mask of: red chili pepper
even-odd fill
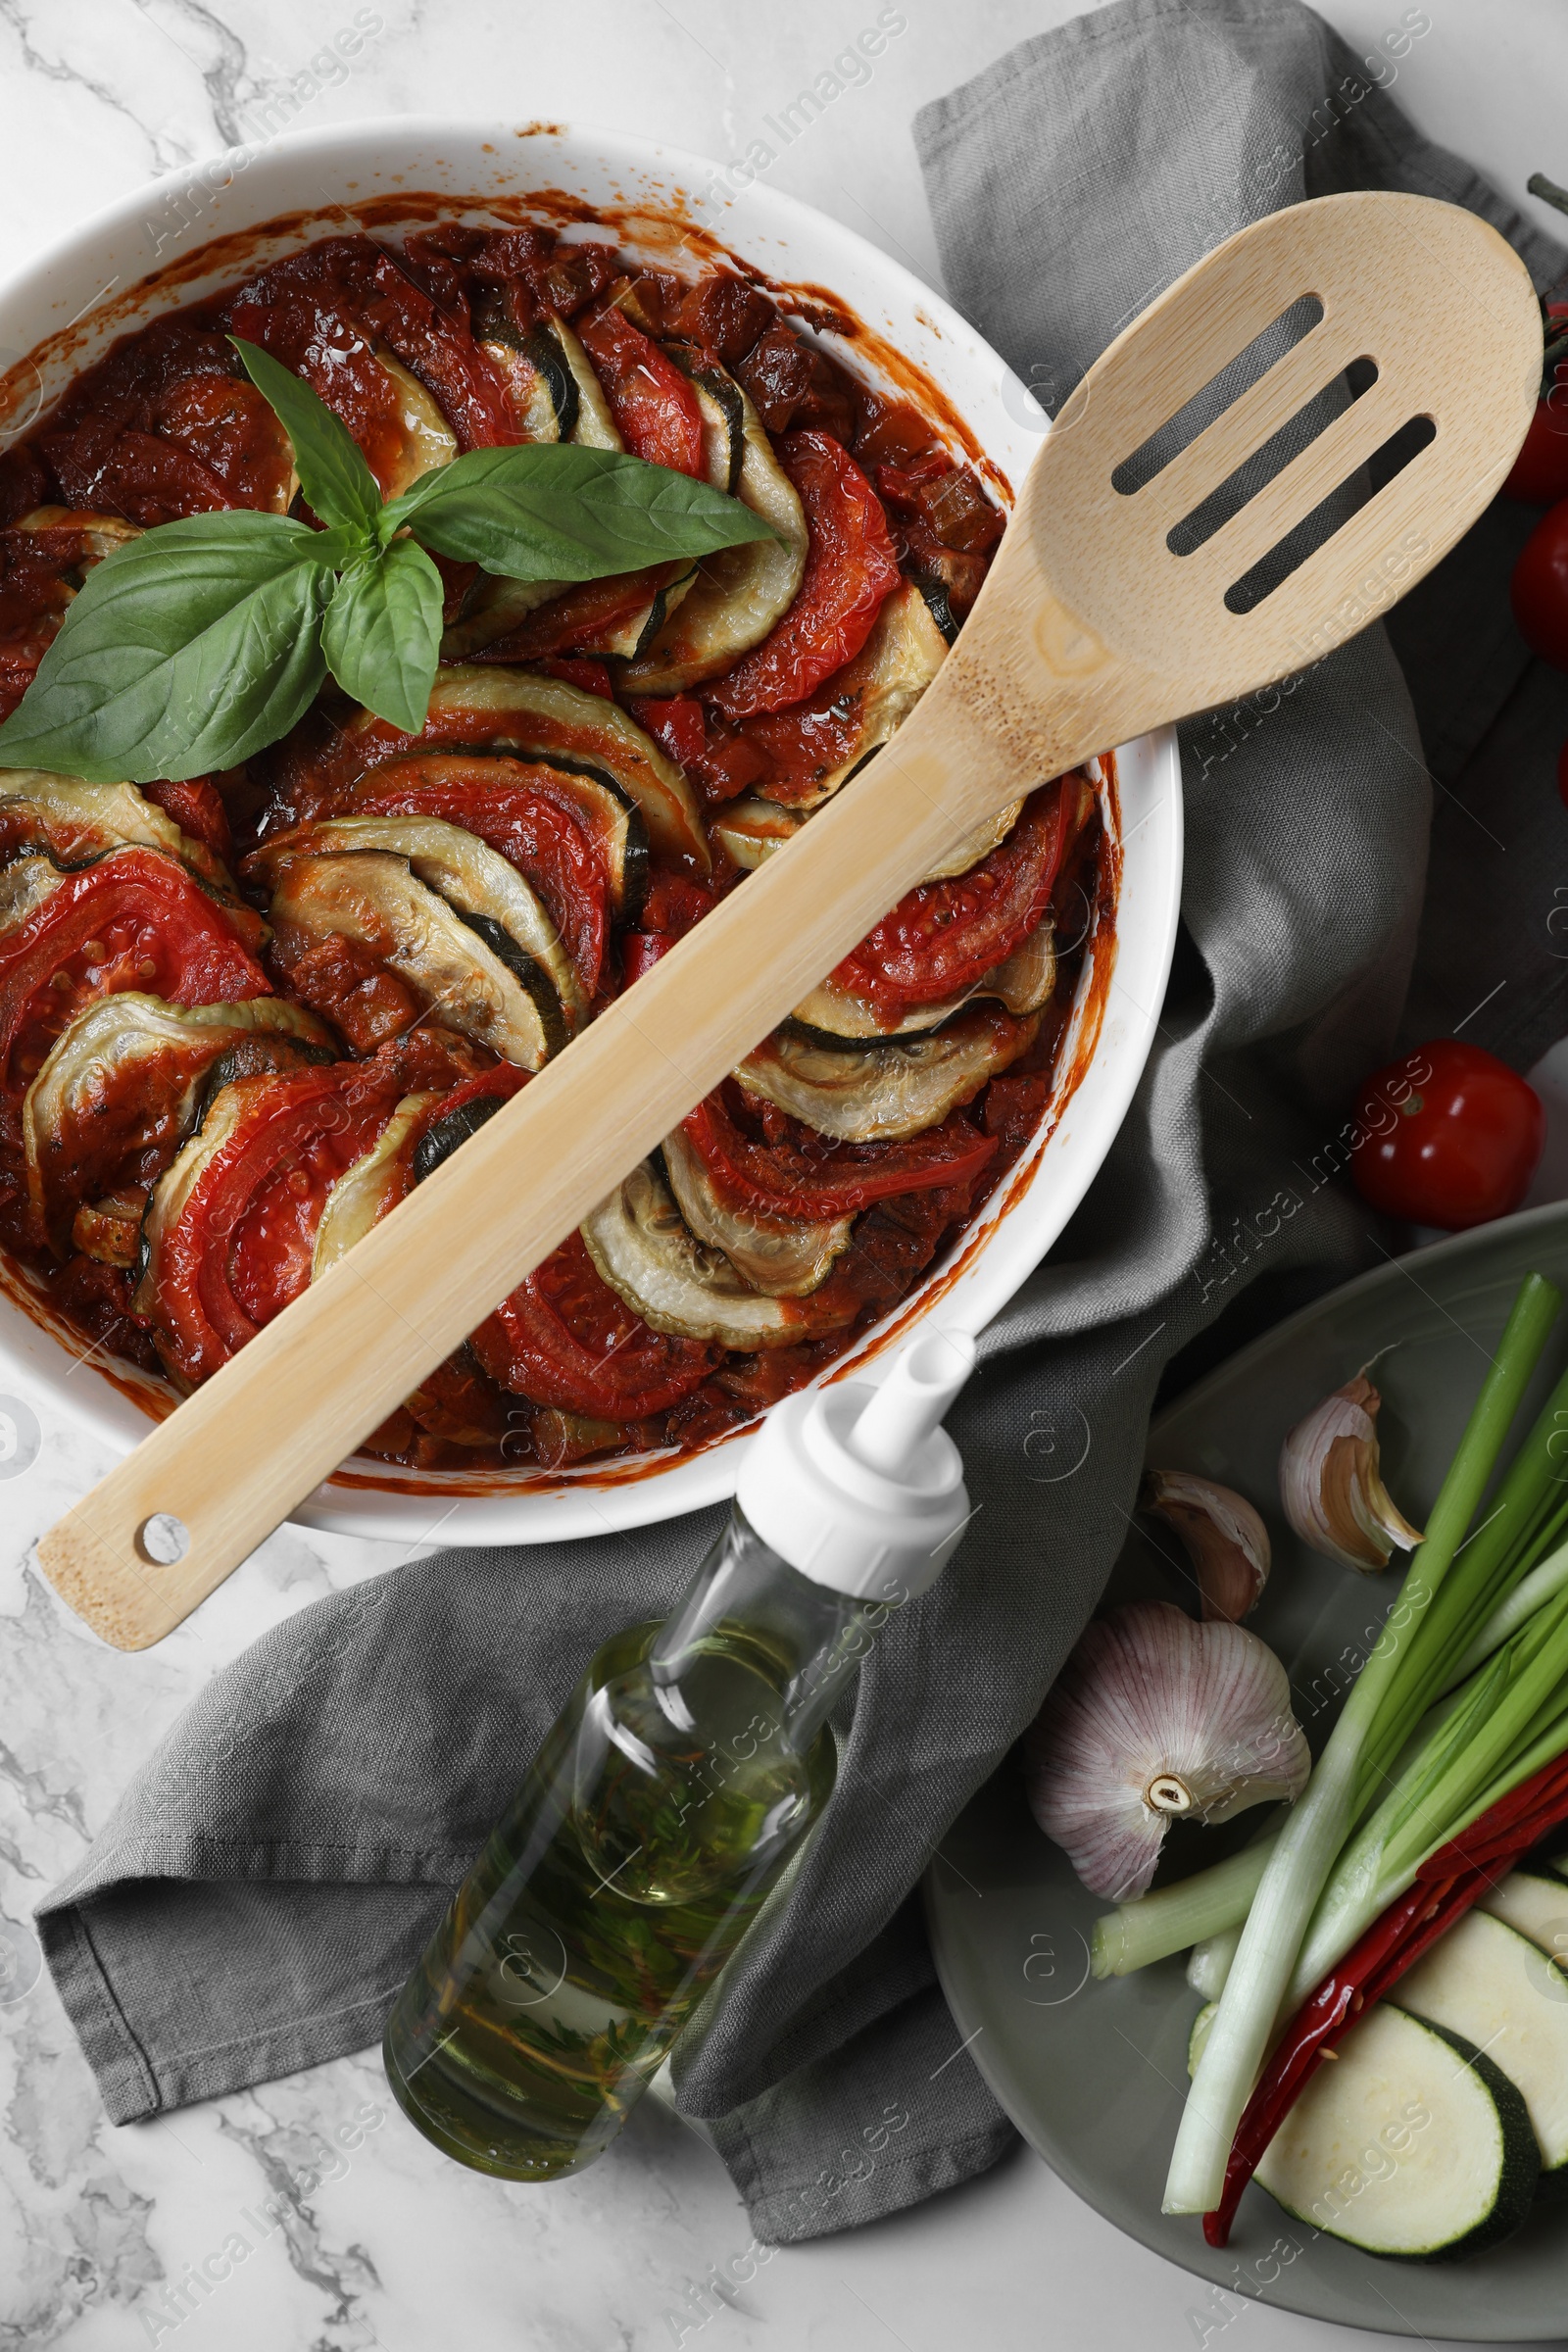
[[[1505,1795],[1422,1865],[1410,1889],[1394,1901],[1305,2000],[1273,2052],[1238,2125],[1219,2206],[1203,2217],[1204,2238],[1213,2248],[1225,2247],[1243,2192],[1282,2123],[1320,2064],[1364,2011],[1387,1992],[1440,1936],[1483,1897],[1544,1832],[1568,1817],[1568,1757],[1565,1752]]]

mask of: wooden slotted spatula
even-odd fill
[[[43,1539],[38,1557],[60,1593],[109,1642],[130,1649],[156,1642],[209,1593],[964,834],[1013,799],[1098,751],[1299,671],[1385,610],[1451,547],[1498,488],[1532,416],[1543,357],[1539,310],[1523,265],[1494,229],[1468,212],[1411,195],[1332,196],[1272,215],[1236,234],[1182,277],[1113,343],[1077,389],[1035,461],[984,589],[949,660],[893,743],[845,790],[315,1285],[160,1426]],[[1126,463],[1274,323],[1308,296],[1322,306],[1319,321],[1158,470]],[[1420,441],[1412,459],[1272,588],[1254,568],[1397,435],[1390,461]],[[1240,506],[1231,477],[1353,363],[1367,361],[1377,379],[1288,463],[1259,459],[1265,485]]]

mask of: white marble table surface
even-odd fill
[[[701,2282],[749,2245],[742,2205],[709,2146],[649,2101],[613,2153],[583,2179],[541,2191],[489,2182],[445,2163],[389,2113],[377,2061],[366,2056],[142,2126],[112,2130],[24,1926],[38,1897],[77,1860],[127,1776],[212,1671],[280,1617],[397,1561],[389,1546],[283,1530],[186,1625],[149,1655],[111,1654],[57,1605],[26,1561],[38,1533],[108,1465],[79,1431],[40,1403],[41,1446],[27,1473],[0,1484],[0,1908],[21,1963],[0,1995],[0,2349],[121,2352],[154,2341],[254,2352],[612,2352],[696,2343],[736,2352],[772,2343],[829,2352],[1092,2345],[1112,2352],[1234,2342],[1238,2352],[1299,2352],[1329,2337],[1317,2325],[1257,2305],[1221,2324],[1200,2284],[1113,2231],[1026,2152],[965,2189],[866,2230],[777,2253],[722,2304]],[[577,0],[557,11],[454,0],[379,0],[380,26],[343,76],[311,66],[355,9],[332,0],[0,0],[0,277],[109,199],[249,133],[258,106],[292,88],[300,126],[399,112],[504,112],[623,125],[726,159],[877,16],[877,0],[798,0],[770,13],[717,0]],[[1026,35],[1075,13],[1065,0],[902,0],[906,25],[858,86],[778,160],[773,176],[936,279],[940,272],[907,125],[914,110]],[[1432,28],[1401,64],[1398,94],[1426,129],[1467,151],[1516,199],[1535,167],[1568,179],[1559,99],[1568,76],[1568,20],[1558,0],[1428,0]],[[291,2182],[299,2199],[283,2222],[175,2325],[164,2296]],[[1333,0],[1325,12],[1361,47],[1399,21],[1398,0]],[[351,2152],[320,2153],[367,2101],[376,2118]]]

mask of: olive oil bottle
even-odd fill
[[[938,1333],[906,1349],[880,1390],[853,1382],[784,1399],[747,1453],[733,1517],[668,1620],[631,1626],[602,1644],[391,2013],[382,2048],[390,2086],[407,2117],[444,2152],[477,2169],[514,2180],[548,2180],[585,2168],[615,2134],[831,1794],[836,1758],[827,1716],[891,1611],[930,1584],[955,1548],[968,1512],[958,1453],[937,1424],[973,1363],[972,1343]]]

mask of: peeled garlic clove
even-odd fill
[[[1271,1549],[1267,1529],[1253,1506],[1231,1489],[1190,1473],[1152,1470],[1146,1473],[1139,1506],[1166,1520],[1180,1538],[1195,1567],[1204,1620],[1240,1621],[1257,1604],[1270,1571]]]
[[[1088,1627],[1022,1743],[1026,1788],[1034,1819],[1066,1852],[1083,1884],[1092,1893],[1119,1903],[1149,1888],[1170,1821],[1181,1817],[1216,1824],[1260,1801],[1298,1796],[1311,1769],[1306,1741],[1291,1711],[1288,1678],[1278,1658],[1257,1637],[1223,1619],[1200,1624],[1169,1603],[1132,1603]]]
[[[1382,1398],[1362,1371],[1327,1398],[1287,1434],[1280,1457],[1280,1492],[1286,1517],[1296,1534],[1315,1551],[1365,1574],[1385,1570],[1395,1547],[1412,1550],[1424,1538],[1400,1513],[1383,1484],[1375,1424]]]

